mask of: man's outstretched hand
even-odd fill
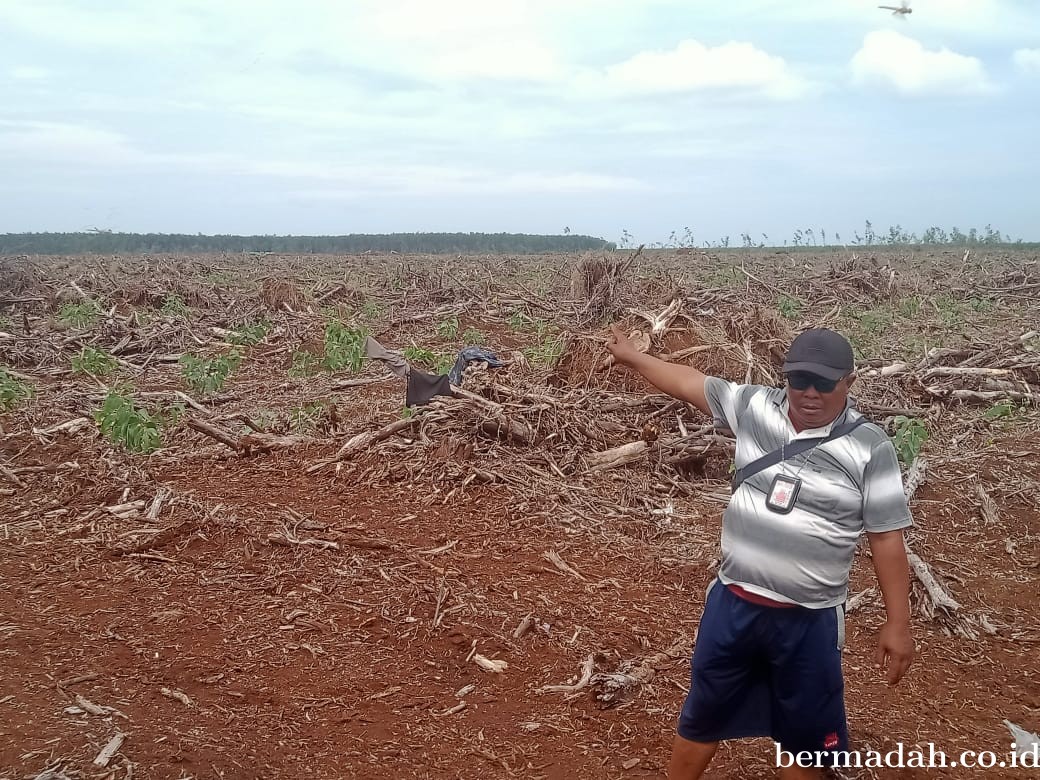
[[[611,325],[611,336],[608,340],[606,345],[608,350],[614,358],[617,363],[624,365],[630,365],[634,357],[639,354],[635,344],[615,325]]]
[[[668,362],[648,354],[650,344],[649,335],[644,336],[639,342],[634,341],[624,334],[616,325],[611,325],[611,335],[606,342],[606,347],[617,364],[628,366],[636,371],[651,384],[662,392],[675,398],[692,404],[705,414],[712,414],[706,397],[704,373],[690,366]]]

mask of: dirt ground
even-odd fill
[[[678,712],[689,684],[689,663],[706,588],[714,575],[726,485],[722,479],[689,477],[689,488],[640,503],[624,499],[658,480],[658,467],[650,461],[566,481],[550,492],[515,479],[465,481],[466,458],[417,436],[395,437],[335,466],[310,472],[307,467],[334,457],[347,437],[394,419],[404,390],[391,380],[331,392],[328,377],[286,379],[287,352],[259,346],[225,390],[235,410],[332,397],[340,426],[291,448],[242,455],[186,429],[154,455],[129,455],[91,431],[42,435],[38,430],[86,413],[99,387],[40,353],[16,369],[40,380],[31,409],[0,414],[2,463],[21,468],[0,495],[0,779],[35,778],[50,767],[68,778],[662,778]],[[873,656],[884,612],[879,596],[868,597],[847,619],[846,698],[854,750],[933,744],[955,758],[962,750],[1010,750],[1004,719],[1040,732],[1040,455],[1034,415],[1005,426],[984,425],[975,414],[945,419],[927,452],[930,471],[913,502],[916,527],[907,538],[959,601],[976,635],[958,637],[942,620],[914,617],[919,654],[903,684],[887,688]],[[776,776],[770,740],[723,744],[709,776],[739,780]],[[650,680],[613,698],[602,684],[567,693],[543,688],[575,683],[590,655],[597,670],[628,670],[649,658]],[[1038,770],[844,769],[847,778],[1036,777]],[[466,315],[461,327],[481,327],[498,350],[512,350],[528,339],[486,312]],[[134,376],[138,390],[184,389],[174,364],[158,365]],[[479,455],[481,467],[507,470],[526,456],[516,443],[493,442]],[[395,325],[382,337],[396,347],[432,335],[430,323]],[[866,547],[855,558],[852,594],[875,584]],[[104,508],[141,500],[146,509],[162,494],[156,518],[136,509],[120,516]],[[984,485],[998,512],[995,519],[980,514],[975,485]],[[117,733],[125,738],[105,767],[94,760]],[[638,401],[645,390],[617,379],[616,395]],[[566,499],[583,494],[621,496],[605,505]],[[27,305],[34,324],[50,317],[43,303]],[[504,662],[499,672],[482,669],[480,659]],[[203,324],[187,329],[204,338]]]

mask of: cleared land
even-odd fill
[[[3,258],[0,277],[0,778],[33,778],[50,767],[70,778],[411,777],[659,777],[663,772],[706,587],[717,565],[719,521],[726,499],[730,443],[700,415],[607,363],[603,342],[610,320],[643,333],[647,349],[739,381],[777,382],[780,357],[799,327],[824,324],[849,333],[860,357],[859,406],[890,430],[910,472],[915,520],[908,544],[932,577],[931,592],[915,581],[917,660],[904,685],[887,689],[873,660],[875,631],[884,617],[866,548],[856,557],[846,649],[847,699],[854,747],[886,750],[930,741],[948,752],[1009,749],[1004,719],[1040,732],[1040,453],[1036,401],[1040,386],[1040,266],[1035,252],[876,253],[627,253],[536,257],[261,257]],[[404,382],[358,352],[365,332],[429,372],[446,368],[466,344],[485,344],[507,365],[468,370],[460,393],[407,412]],[[761,740],[722,748],[717,777],[773,777],[771,743]],[[935,777],[936,770],[862,770],[845,777]],[[992,770],[988,777],[1028,777],[1029,770]],[[974,777],[979,770],[938,770],[945,777]]]

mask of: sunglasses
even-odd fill
[[[818,392],[822,394],[827,394],[833,392],[839,383],[844,378],[836,380],[828,379],[818,375],[807,372],[794,371],[786,374],[787,383],[793,389],[799,391],[804,391],[812,387]]]

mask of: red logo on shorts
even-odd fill
[[[839,742],[838,734],[834,733],[830,733],[825,737],[824,744],[825,749],[831,749],[837,746]]]

